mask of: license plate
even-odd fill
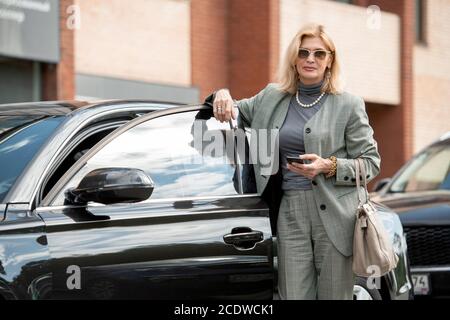
[[[414,289],[414,294],[417,295],[426,295],[430,294],[430,286],[429,275],[427,274],[412,274],[412,278]]]

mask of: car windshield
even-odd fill
[[[4,116],[0,115],[0,203],[1,203],[19,176],[43,144],[54,131],[65,117],[31,116],[26,116],[22,115],[18,116]]]
[[[390,192],[410,192],[436,190],[450,190],[450,144],[445,145],[438,145],[430,147],[425,150],[413,159],[395,180],[391,186]]]

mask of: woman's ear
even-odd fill
[[[327,66],[330,70],[333,63],[334,59],[334,58],[332,54],[328,55],[329,59],[328,60]]]

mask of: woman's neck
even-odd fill
[[[300,95],[308,95],[308,96],[321,94],[322,84],[323,86],[323,80],[319,82],[314,84],[305,84],[300,81],[298,85],[298,90]]]

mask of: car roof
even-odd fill
[[[158,104],[158,109],[161,109],[184,105],[186,104],[180,104],[151,100],[132,100],[129,99],[125,100],[115,99],[113,100],[87,101],[78,100],[56,101],[28,102],[20,103],[0,104],[0,116],[25,115],[47,116],[66,115],[81,110],[97,108],[111,105],[111,106],[123,104],[147,104],[145,103],[154,104]]]
[[[22,103],[0,104],[0,115],[4,116],[7,115],[36,115],[43,116],[64,115],[69,113],[78,108],[88,105],[88,103],[83,101],[46,101],[44,102],[26,102]]]
[[[445,133],[439,138],[439,141],[448,141],[446,140],[450,141],[450,131],[449,131]]]
[[[438,146],[450,146],[450,131],[449,131],[445,133],[438,138],[433,141],[428,145],[422,149],[421,149],[420,153],[421,152],[431,147]]]

